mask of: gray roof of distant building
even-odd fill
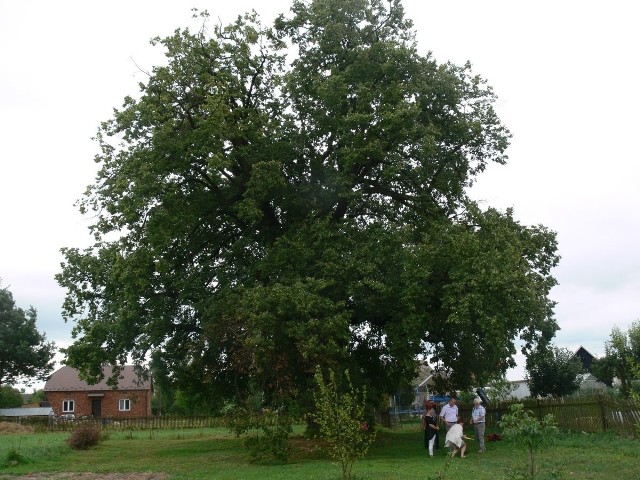
[[[47,416],[55,414],[51,407],[25,407],[23,408],[10,408],[0,409],[0,417],[15,417],[38,416]]]

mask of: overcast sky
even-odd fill
[[[404,0],[406,15],[414,21],[420,52],[431,51],[438,62],[472,63],[475,72],[486,78],[499,97],[497,112],[513,134],[508,165],[488,168],[470,194],[487,206],[515,209],[515,216],[523,225],[542,224],[557,232],[562,260],[554,274],[560,284],[552,290],[559,326],[555,344],[574,350],[581,345],[597,356],[604,354],[604,345],[614,325],[624,329],[640,317],[640,205],[638,137],[640,102],[638,93],[640,34],[636,2],[621,0],[596,1],[430,0]],[[266,25],[279,13],[289,13],[289,0],[183,0],[112,0],[108,2],[29,0],[0,0],[0,277],[19,307],[38,309],[38,328],[60,346],[69,345],[71,326],[64,323],[59,312],[65,294],[52,277],[60,270],[60,247],[82,247],[89,244],[88,224],[74,205],[98,170],[92,158],[98,150],[91,137],[126,95],[136,95],[144,71],[163,61],[162,49],[148,45],[150,37],[170,35],[176,28],[192,25],[190,8],[206,9],[225,24],[254,7]],[[523,378],[523,360],[519,358],[520,367],[508,373],[511,379]]]

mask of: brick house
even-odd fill
[[[73,415],[77,417],[143,417],[151,415],[151,398],[152,394],[151,381],[139,378],[132,365],[127,365],[121,370],[117,390],[107,384],[107,379],[111,376],[112,367],[108,366],[104,367],[103,371],[105,378],[97,384],[90,385],[79,378],[78,371],[72,367],[64,366],[52,374],[45,383],[44,389],[48,402],[54,410],[56,416],[67,415]]]

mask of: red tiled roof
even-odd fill
[[[90,385],[79,378],[77,369],[67,366],[63,366],[49,377],[45,384],[44,391],[81,391],[112,390],[111,386],[107,385],[107,379],[112,375],[112,366],[103,367],[103,371],[105,378],[97,384]],[[151,380],[139,378],[132,365],[126,365],[121,369],[118,385],[118,390],[149,390],[151,387]]]

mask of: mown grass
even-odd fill
[[[98,447],[84,451],[73,450],[65,443],[70,433],[17,434],[0,436],[0,480],[6,475],[24,475],[33,472],[92,472],[115,473],[138,472],[164,472],[174,480],[235,479],[340,479],[340,467],[327,458],[316,442],[307,441],[300,437],[295,437],[293,455],[287,464],[252,464],[242,441],[223,429],[202,429],[169,431],[134,431],[113,433]],[[468,458],[449,460],[444,449],[437,450],[435,458],[429,458],[422,444],[422,433],[418,428],[411,426],[395,431],[382,431],[368,456],[356,464],[353,474],[357,480],[454,479],[494,480],[518,478],[514,472],[523,471],[527,461],[526,454],[507,441],[489,443],[486,455],[477,454],[471,441]],[[640,480],[640,441],[607,434],[563,434],[555,446],[539,455],[540,479],[555,478],[590,480],[611,479]]]

